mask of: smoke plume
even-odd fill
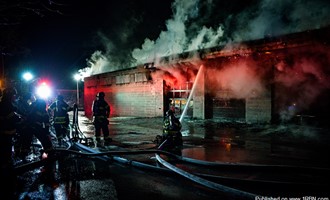
[[[148,30],[145,31],[145,35],[139,46],[125,48],[125,44],[138,39],[134,32],[143,18],[126,16],[122,19],[135,19],[119,28],[118,38],[109,38],[106,33],[99,34],[99,38],[105,47],[103,51],[97,51],[92,55],[87,64],[89,75],[107,72],[136,66],[141,64],[153,62],[161,70],[152,76],[165,78],[168,84],[172,87],[194,80],[194,76],[197,72],[200,65],[194,57],[196,63],[189,63],[190,70],[188,74],[184,63],[165,67],[158,61],[164,56],[174,60],[176,55],[186,52],[193,52],[197,50],[226,45],[229,49],[234,41],[237,47],[240,41],[245,41],[273,37],[286,34],[322,28],[330,25],[330,2],[326,0],[276,0],[249,0],[245,1],[235,0],[228,1],[216,0],[201,1],[197,0],[176,0],[171,3],[172,15],[165,22],[165,28],[160,30],[158,35],[155,39],[148,35]],[[280,95],[278,100],[283,103],[283,110],[286,110],[288,105],[299,105],[300,109],[308,107],[321,92],[329,88],[329,81],[324,66],[329,66],[328,56],[325,63],[321,63],[316,59],[304,55],[295,57],[290,64],[280,61],[276,66],[277,73],[276,82],[283,86],[283,95]],[[233,91],[237,98],[245,98],[255,94],[260,94],[264,92],[261,67],[256,64],[245,62],[241,62],[234,65],[229,65],[220,69],[211,69],[208,73],[212,85]],[[295,94],[295,98],[288,98],[288,93]],[[122,46],[116,46],[118,41],[123,41]]]
[[[94,60],[94,54],[87,61],[87,67],[91,68],[91,75],[121,69],[127,68],[150,62],[156,62],[158,58],[221,45],[234,41],[244,41],[308,30],[321,28],[330,24],[330,2],[325,0],[280,0],[276,1],[268,0],[231,1],[225,2],[218,0],[198,1],[200,0],[175,0],[172,4],[172,16],[165,21],[166,30],[161,30],[157,39],[148,38],[148,30],[145,31],[145,36],[140,47],[127,47],[126,49],[127,44],[139,38],[134,34],[135,28],[144,20],[140,17],[134,16],[120,16],[123,21],[121,26],[116,30],[117,34],[107,37],[107,33],[99,33],[99,38],[104,46],[104,51],[97,50],[97,54],[102,53],[102,58],[108,60],[102,64]]]

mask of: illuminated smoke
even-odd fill
[[[240,62],[235,62],[225,65],[222,69],[212,68],[207,71],[207,78],[209,79],[210,87],[208,88],[210,93],[221,90],[226,90],[231,91],[232,98],[246,98],[263,95],[265,89],[261,81],[262,77],[260,77],[256,72],[256,68],[259,67],[257,64],[250,61],[238,61]]]
[[[318,29],[330,25],[330,18],[329,14],[330,10],[330,2],[326,0],[275,0],[277,1],[269,0],[264,0],[259,3],[246,9],[244,12],[240,13],[233,19],[237,27],[233,32],[232,37],[234,41],[251,40],[260,38],[277,36],[290,33],[300,32],[308,30]]]
[[[137,60],[137,63],[141,63],[154,62],[155,58],[168,56],[185,52],[217,46],[219,45],[220,38],[223,36],[223,32],[222,27],[218,27],[215,31],[212,27],[200,26],[199,31],[192,33],[194,34],[192,37],[186,24],[189,20],[193,20],[198,17],[198,5],[199,1],[183,0],[178,0],[173,3],[173,10],[174,14],[172,19],[167,20],[166,24],[167,30],[161,32],[159,37],[156,41],[152,41],[147,38],[141,48],[134,49],[132,53],[133,57]]]
[[[218,22],[216,27],[207,26],[202,24],[194,24],[188,25],[192,21],[196,21],[201,19],[199,11],[199,7],[201,3],[197,0],[177,0],[172,3],[173,17],[166,21],[166,31],[161,31],[158,38],[155,40],[145,38],[140,48],[135,48],[130,52],[126,52],[125,59],[118,59],[122,57],[119,51],[124,47],[116,47],[111,39],[104,34],[100,33],[98,35],[101,41],[103,41],[106,50],[103,54],[108,61],[105,66],[95,65],[88,65],[93,68],[102,68],[100,69],[92,69],[92,75],[97,73],[113,71],[126,68],[133,67],[137,65],[152,62],[157,62],[158,58],[182,53],[183,52],[207,48],[220,45],[220,40],[223,34],[223,29]],[[133,32],[127,35],[132,35],[131,40],[135,40]],[[209,1],[207,5],[212,6],[212,1]],[[125,36],[130,31],[125,30]]]
[[[166,30],[160,31],[158,38],[152,39],[148,35],[140,42],[141,46],[125,50],[125,46],[116,46],[113,41],[126,41],[135,40],[134,33],[134,25],[123,22],[124,27],[120,38],[110,38],[104,33],[99,33],[99,38],[104,44],[105,50],[95,52],[88,61],[91,75],[132,67],[145,63],[154,62],[159,71],[152,74],[154,78],[163,78],[172,88],[193,80],[201,61],[196,57],[190,63],[166,64],[160,62],[162,56],[174,60],[178,54],[185,52],[193,52],[200,49],[204,49],[236,42],[245,41],[316,29],[330,25],[330,0],[264,0],[247,3],[253,1],[240,1],[226,2],[231,6],[227,6],[220,0],[209,0],[205,1],[193,0],[177,0],[172,3],[172,17],[165,22]],[[286,112],[294,105],[294,113],[309,106],[322,91],[329,88],[329,81],[324,68],[329,66],[329,55],[325,55],[325,62],[321,64],[318,59],[302,55],[298,51],[291,64],[281,60],[276,66],[276,83],[280,85],[281,93],[276,100],[281,103],[280,109]],[[251,61],[241,61],[234,64],[228,64],[219,69],[210,68],[207,75],[211,83],[210,92],[225,88],[231,90],[237,98],[245,98],[254,95],[262,95],[265,90],[263,73],[260,65]],[[228,9],[234,6],[238,7],[244,2],[244,9]],[[225,50],[236,47],[228,45]],[[140,20],[129,20],[139,24]],[[129,15],[124,19],[130,19]]]
[[[122,26],[118,28],[116,38],[112,38],[113,35],[109,36],[105,33],[99,33],[98,37],[104,46],[103,57],[107,62],[96,62],[92,59],[94,64],[87,66],[92,68],[92,74],[107,72],[136,66],[137,65],[152,62],[156,63],[159,57],[170,56],[174,56],[183,52],[192,51],[222,45],[229,41],[244,41],[290,33],[320,28],[330,24],[330,2],[323,0],[294,0],[290,1],[284,0],[265,0],[249,2],[228,2],[225,4],[220,0],[210,0],[206,1],[194,0],[175,0],[172,4],[172,17],[166,21],[166,30],[161,31],[157,39],[153,40],[147,35],[143,40],[141,47],[126,48],[125,45],[131,41],[136,40],[134,33],[134,29],[141,21],[141,19],[129,16],[121,16],[122,22]],[[245,7],[237,13],[232,11],[243,5]],[[117,44],[113,42],[122,41],[122,43]]]
[[[330,79],[329,74],[330,58],[330,54],[327,50],[320,47],[315,46],[308,48],[310,49],[306,52],[298,50],[293,53],[291,60],[287,61],[281,61],[275,66],[276,70],[276,75],[275,80],[278,86],[277,102],[282,104],[278,106],[283,110],[282,115],[285,118],[289,118],[300,111],[308,108],[315,100],[319,95],[330,89]]]
[[[156,67],[160,70],[156,72],[151,74],[154,80],[155,79],[161,79],[165,80],[167,85],[172,88],[180,88],[180,86],[184,86],[187,82],[194,82],[195,78],[196,75],[200,65],[200,62],[194,62],[190,63],[179,63],[171,65],[161,66]]]
[[[107,58],[101,53],[103,52],[97,51],[96,50],[92,56],[87,64],[91,67],[91,74],[98,74],[103,72],[106,70],[104,69],[107,65],[108,67],[109,62]]]

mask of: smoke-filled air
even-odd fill
[[[171,3],[172,15],[164,21],[165,29],[159,31],[159,36],[155,39],[150,38],[146,29],[144,39],[139,43],[142,45],[125,49],[125,42],[118,47],[114,41],[134,41],[138,38],[132,33],[137,25],[118,30],[126,30],[119,34],[120,38],[109,38],[105,33],[99,33],[99,39],[103,42],[104,51],[97,50],[87,61],[87,67],[80,72],[87,76],[129,68],[148,63],[152,63],[161,70],[153,74],[154,78],[161,77],[171,86],[179,85],[189,81],[193,81],[201,64],[197,57],[192,53],[188,67],[184,64],[163,65],[159,59],[167,56],[167,60],[175,59],[178,54],[194,52],[198,50],[221,46],[231,48],[233,44],[238,45],[242,41],[266,38],[287,34],[322,28],[330,25],[330,0],[251,0],[243,2],[239,0],[226,1],[218,0],[176,0]],[[279,95],[278,101],[283,103],[283,110],[290,103],[303,107],[307,107],[323,89],[329,89],[330,82],[326,68],[329,68],[329,54],[318,49],[319,55],[326,56],[322,63],[316,59],[307,55],[295,57],[298,59],[289,64],[280,61],[276,66],[276,74],[275,81],[283,86],[284,95]],[[214,83],[214,89],[228,89],[238,98],[247,98],[254,94],[261,95],[265,90],[263,73],[256,63],[245,61],[221,67],[221,69],[213,68],[208,71],[210,82]],[[296,98],[288,99],[286,93],[295,94]],[[290,91],[284,91],[285,88],[295,88]],[[140,17],[135,23],[143,21]],[[127,15],[124,19],[133,19]],[[122,24],[127,26],[127,22]]]
[[[159,30],[159,37],[153,40],[148,35],[148,29],[145,30],[145,36],[140,46],[125,49],[125,44],[137,39],[134,33],[134,26],[144,20],[136,16],[123,16],[121,20],[128,20],[122,22],[122,27],[117,30],[117,38],[109,37],[104,33],[99,33],[98,37],[104,46],[104,51],[96,50],[94,54],[87,60],[87,67],[91,69],[85,75],[87,76],[136,66],[144,63],[155,62],[161,57],[174,56],[180,53],[224,45],[230,42],[235,42],[244,41],[279,35],[316,29],[330,25],[330,2],[326,0],[279,0],[275,1],[271,0],[264,0],[232,1],[210,0],[205,1],[197,0],[176,0],[171,3],[172,15],[164,22],[166,30]],[[117,41],[127,41],[121,44]]]

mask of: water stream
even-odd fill
[[[202,64],[199,69],[194,82],[190,93],[184,109],[180,117],[179,121],[182,122],[183,118],[184,117],[186,113],[190,102],[195,90],[197,84],[199,80],[200,74],[202,74],[202,72],[204,67]]]

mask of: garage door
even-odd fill
[[[215,119],[219,119],[238,120],[245,120],[245,99],[224,99],[216,98],[212,100],[213,108],[213,118]]]

